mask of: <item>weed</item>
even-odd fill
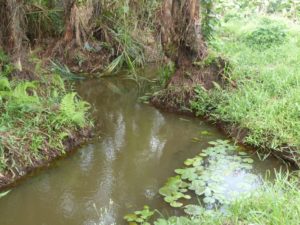
[[[162,87],[165,87],[166,86],[168,81],[170,80],[171,75],[173,75],[175,71],[175,67],[174,63],[170,63],[172,62],[169,63],[165,65],[161,65],[158,72],[159,76],[159,82]]]
[[[266,26],[264,27],[260,27],[248,34],[245,39],[246,43],[251,47],[259,49],[269,48],[275,45],[281,45],[286,39],[287,35],[285,31],[282,27],[278,26]]]

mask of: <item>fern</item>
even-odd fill
[[[0,78],[0,91],[4,91],[11,90],[11,87],[8,79],[6,77],[4,78]]]
[[[14,110],[31,111],[39,106],[39,99],[34,90],[36,89],[36,85],[32,82],[24,82],[18,83],[13,89],[12,85],[13,86],[10,82],[6,77],[2,77],[1,79],[0,77],[0,100],[2,101],[6,100],[7,109],[10,110]],[[31,95],[30,96],[29,91],[32,91]]]
[[[0,99],[2,102],[2,99],[10,95],[11,91],[11,87],[8,79],[6,78],[0,78]]]
[[[34,90],[36,89],[36,85],[32,82],[24,82],[20,83],[11,91],[10,96],[8,103],[8,108],[13,110],[18,109],[25,111],[32,111],[38,108],[40,101]],[[29,95],[28,91],[31,90],[33,95]]]
[[[61,113],[59,119],[63,124],[68,122],[72,122],[72,123],[81,127],[85,126],[86,120],[86,113],[89,108],[89,104],[87,102],[76,99],[76,95],[78,95],[74,92],[65,95],[62,100],[60,106],[60,111]]]

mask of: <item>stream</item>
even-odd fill
[[[85,101],[90,102],[94,111],[93,114],[99,130],[97,136],[90,142],[81,147],[73,154],[65,159],[54,162],[49,169],[38,172],[15,188],[6,196],[0,200],[0,225],[96,225],[125,224],[123,216],[128,213],[140,209],[145,205],[159,209],[162,214],[169,215],[171,210],[158,193],[159,188],[166,182],[167,178],[174,175],[174,169],[179,168],[183,165],[183,161],[198,154],[209,145],[209,141],[226,138],[216,127],[199,119],[185,116],[162,112],[146,104],[139,103],[137,99],[140,93],[134,82],[119,77],[84,81],[77,85],[77,90]],[[252,173],[263,177],[267,170],[279,169],[283,164],[278,160],[271,157],[262,162],[253,152],[252,156],[254,160]],[[236,177],[227,176],[228,180],[232,179],[232,183],[236,182]],[[201,141],[193,142],[193,137],[197,137]]]

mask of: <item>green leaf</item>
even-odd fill
[[[189,215],[194,216],[200,216],[205,210],[204,208],[198,205],[186,205],[184,208],[184,212]]]
[[[177,169],[174,171],[178,174],[180,174],[182,179],[186,180],[186,179],[190,181],[195,180],[198,176],[196,172],[196,168],[186,168],[184,169]]]
[[[250,158],[245,158],[244,160],[243,158],[243,162],[251,164],[255,161],[254,160]]]
[[[173,201],[175,202],[172,202],[170,203],[171,207],[178,208],[183,206],[183,204],[179,202]]]
[[[133,214],[128,214],[124,216],[124,219],[128,222],[132,222],[136,221],[137,217],[138,218],[136,214],[132,213]]]
[[[208,131],[201,131],[201,135],[210,135],[212,134]]]
[[[5,196],[10,193],[11,190],[8,191],[0,193],[0,198],[1,198]]]
[[[200,196],[204,194],[205,188],[205,182],[201,180],[196,180],[192,181],[192,182],[189,188],[190,190],[194,190],[196,194]]]
[[[214,204],[216,201],[216,199],[212,197],[206,197],[203,199],[204,203],[210,204]]]

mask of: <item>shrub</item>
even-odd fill
[[[253,48],[264,49],[269,48],[273,46],[277,46],[283,44],[286,39],[287,35],[285,29],[284,31],[284,27],[276,25],[266,25],[256,29],[246,36],[245,40],[247,44],[248,45]]]

